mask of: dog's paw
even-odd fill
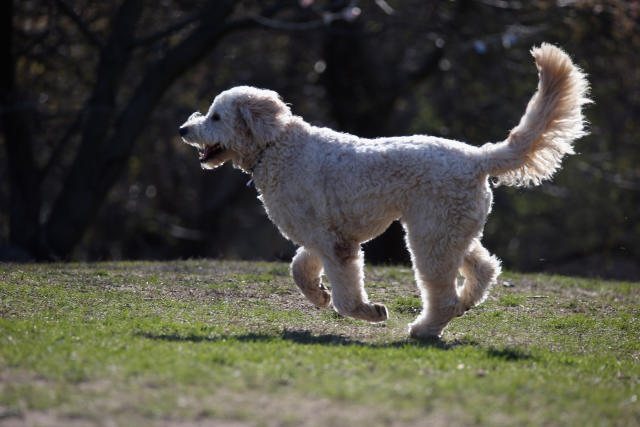
[[[372,321],[377,322],[386,321],[388,318],[388,311],[385,305],[376,303],[371,304],[374,308],[378,316],[376,320]]]
[[[409,332],[409,337],[415,339],[425,341],[438,340],[441,336],[445,325],[435,325],[431,326],[417,325],[410,325]]]
[[[422,315],[415,321],[409,325],[409,334],[411,338],[422,340],[429,340],[441,337],[444,330],[451,320],[464,314],[466,310],[462,304],[457,299],[454,303],[439,307],[431,307],[427,315]]]
[[[328,290],[324,285],[320,284],[313,292],[309,292],[307,297],[315,306],[320,308],[324,308],[330,305],[331,301],[331,294]]]
[[[388,320],[388,311],[385,305],[377,303],[370,303],[362,305],[352,312],[348,314],[351,317],[371,322],[382,322]]]

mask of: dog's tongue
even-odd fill
[[[205,151],[201,153],[200,158],[200,160],[204,160],[208,158],[210,154],[214,151],[214,146],[206,146]]]

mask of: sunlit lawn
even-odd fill
[[[368,268],[367,284],[371,300],[386,303],[392,318],[382,325],[342,318],[331,310],[314,309],[297,291],[284,264],[210,261],[180,262],[16,265],[0,263],[0,424],[21,425],[142,425],[462,425],[640,425],[640,284],[535,275],[504,274],[503,278],[516,286],[497,285],[486,302],[450,324],[440,342],[423,343],[406,339],[407,325],[416,315],[420,302],[410,269],[397,267]]]

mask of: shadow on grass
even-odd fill
[[[470,344],[470,342],[454,340],[450,341],[444,341],[440,339],[421,341],[407,339],[384,343],[375,343],[362,341],[340,335],[332,334],[323,334],[319,335],[306,331],[297,331],[285,330],[278,334],[250,333],[235,335],[215,335],[211,336],[192,334],[141,332],[137,335],[147,338],[157,340],[181,342],[221,342],[228,341],[249,342],[272,341],[281,339],[290,341],[297,344],[308,345],[343,346],[358,346],[376,348],[386,348],[412,346],[421,347],[434,347],[443,349],[447,349],[456,346]]]
[[[531,354],[520,349],[516,348],[497,348],[491,347],[486,350],[489,357],[506,361],[531,360],[536,359]]]
[[[214,343],[221,342],[264,342],[280,340],[287,340],[293,343],[303,345],[344,346],[358,346],[372,348],[408,348],[412,347],[429,348],[435,348],[443,350],[448,350],[458,347],[479,347],[478,343],[472,340],[464,339],[443,340],[435,338],[431,340],[420,341],[412,339],[405,339],[389,342],[379,343],[362,341],[344,336],[333,334],[316,334],[306,331],[285,330],[278,334],[249,333],[234,335],[215,335],[211,336],[191,334],[141,332],[138,335],[149,339],[174,342],[210,342]],[[533,356],[523,350],[515,348],[498,348],[491,347],[484,349],[489,357],[506,361],[533,360]]]

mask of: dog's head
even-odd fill
[[[234,166],[249,172],[266,146],[277,141],[292,117],[289,108],[274,91],[241,86],[222,92],[215,98],[206,115],[194,112],[178,130],[184,142],[198,148],[202,168],[213,169],[232,159]]]

